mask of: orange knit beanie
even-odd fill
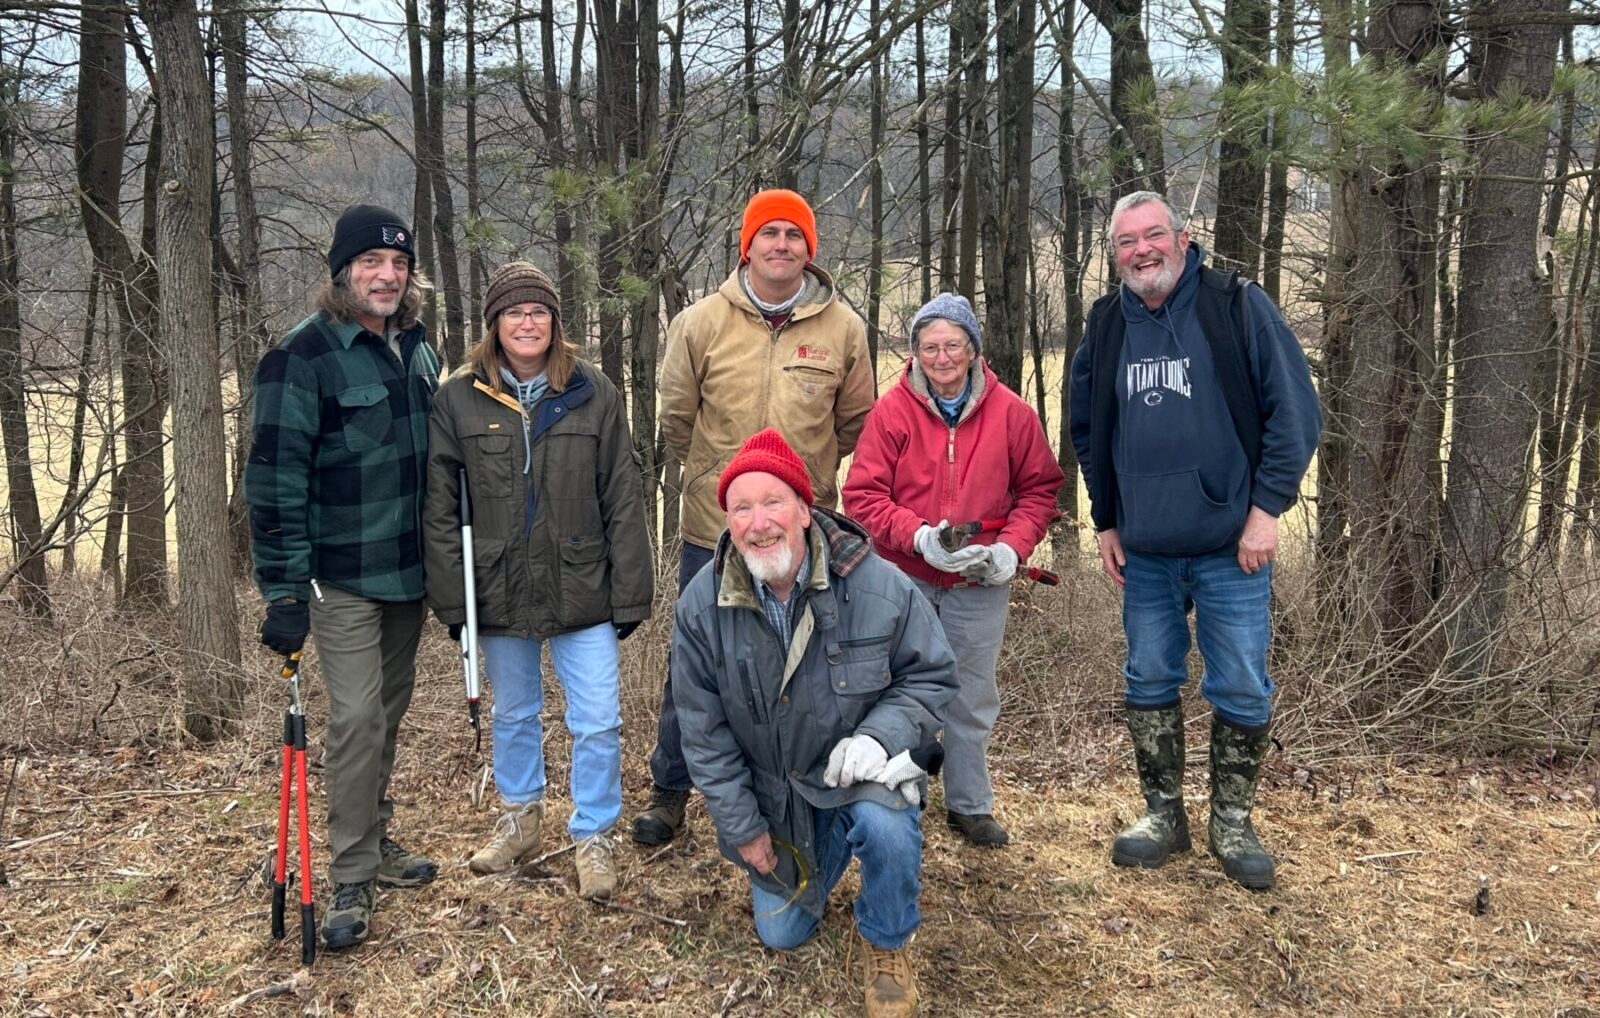
[[[807,242],[809,259],[815,260],[817,248],[817,237],[814,213],[805,199],[795,192],[787,189],[771,189],[758,192],[750,198],[744,211],[740,237],[740,260],[748,258],[749,248],[756,233],[767,223],[776,220],[787,220],[800,228]]]

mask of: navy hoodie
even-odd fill
[[[1317,444],[1321,423],[1320,408],[1303,353],[1275,306],[1259,287],[1249,287],[1251,333],[1246,342],[1263,417],[1262,459],[1253,475],[1217,382],[1209,344],[1200,329],[1194,307],[1204,250],[1191,242],[1181,278],[1161,306],[1152,311],[1125,285],[1120,292],[1126,328],[1116,381],[1117,411],[1111,444],[1119,494],[1117,529],[1123,547],[1153,554],[1194,555],[1234,548],[1251,504],[1276,517],[1291,503]]]

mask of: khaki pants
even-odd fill
[[[425,614],[423,602],[384,602],[367,599],[323,583],[311,601],[310,621],[329,702],[324,777],[328,810],[328,834],[331,851],[330,876],[337,883],[363,882],[377,876],[380,859],[379,844],[394,810],[388,792],[399,726],[411,699],[415,676],[415,658]]]
[[[939,588],[915,578],[914,583],[934,607],[956,659],[959,685],[957,696],[943,708],[945,761],[941,777],[947,809],[965,815],[993,814],[993,791],[987,760],[990,737],[1000,709],[996,670],[1009,611],[1009,585]]]

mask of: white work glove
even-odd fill
[[[888,760],[874,780],[885,785],[902,796],[909,805],[916,806],[921,802],[920,782],[926,775],[924,770],[911,760],[910,751],[903,751],[894,757]]]
[[[981,546],[969,545],[954,552],[947,551],[939,544],[939,532],[948,525],[948,520],[943,520],[936,526],[925,524],[918,528],[914,538],[914,544],[918,552],[928,564],[944,572],[959,573],[969,566],[984,559],[985,553]]]
[[[1019,560],[1017,552],[1006,543],[998,542],[984,547],[988,554],[988,566],[976,580],[986,586],[1001,586],[1009,583],[1016,574]]]
[[[840,740],[831,752],[824,774],[824,782],[829,787],[848,787],[863,780],[875,780],[888,761],[887,750],[869,735],[852,735]]]

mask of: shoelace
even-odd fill
[[[612,865],[612,846],[609,840],[603,835],[597,835],[589,839],[586,839],[581,848],[586,863],[596,872],[610,874]]]
[[[897,982],[905,982],[909,975],[909,967],[903,952],[880,948],[865,942],[865,949],[867,954],[868,976],[869,980],[879,975],[888,975]]]
[[[364,883],[337,884],[332,909],[337,910],[343,910],[366,904],[368,884]]]

